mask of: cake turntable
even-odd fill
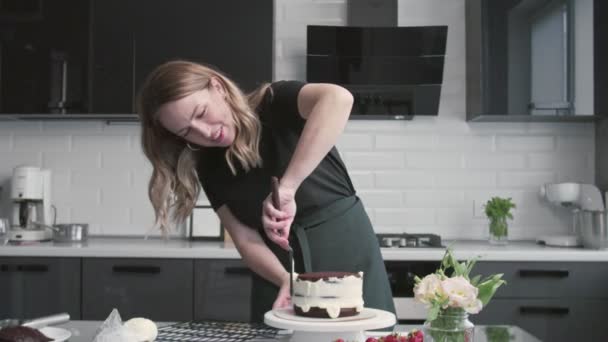
[[[364,342],[367,337],[364,332],[367,330],[379,329],[389,327],[396,324],[396,319],[394,314],[383,310],[368,308],[364,308],[360,315],[333,319],[304,317],[296,315],[292,307],[287,308],[275,309],[267,312],[264,317],[264,323],[275,328],[292,330],[294,332],[288,342],[332,341],[340,338],[346,341],[351,341]]]

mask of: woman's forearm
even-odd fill
[[[280,287],[283,282],[289,277],[289,273],[285,269],[278,259],[263,241],[258,232],[252,229],[251,231],[252,235],[257,235],[257,237],[253,236],[242,239],[235,240],[235,244],[243,260],[250,269],[265,279]]]
[[[293,189],[297,189],[305,178],[309,176],[336,143],[346,124],[352,107],[353,99],[351,94],[343,88],[339,88],[320,96],[317,99],[307,115],[307,120],[291,160],[286,171],[281,180],[281,185]]]
[[[216,211],[223,225],[231,236],[240,255],[249,268],[257,274],[278,286],[279,286],[290,277],[288,273],[278,259],[265,243],[257,230],[251,228],[245,225],[235,217],[227,206],[223,206]]]

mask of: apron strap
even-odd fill
[[[309,213],[305,216],[292,224],[292,231],[295,232],[301,251],[305,272],[313,272],[310,249],[308,239],[306,233],[306,229],[316,226],[342,213],[351,208],[357,203],[358,198],[355,194],[338,200],[328,205],[313,212]]]

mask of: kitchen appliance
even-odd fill
[[[438,115],[446,51],[448,30],[448,26],[390,27],[339,26],[328,26],[308,25],[307,30],[307,57],[306,70],[308,82],[324,82],[340,84],[353,94],[354,101],[350,119],[412,119],[414,115]]]
[[[537,241],[551,246],[570,247],[580,246],[583,242],[581,238],[581,229],[584,229],[587,235],[591,234],[592,226],[594,220],[585,218],[597,212],[599,216],[605,215],[605,208],[600,191],[597,187],[591,184],[573,183],[554,183],[541,186],[539,195],[550,203],[570,210],[572,214],[572,219],[571,230],[569,234],[538,236]],[[584,225],[589,225],[589,229],[585,229]],[[596,222],[602,222],[596,219]]]
[[[445,248],[441,242],[441,236],[434,234],[415,234],[403,233],[401,234],[376,234],[380,247],[387,248]]]
[[[20,166],[15,168],[14,167],[11,185],[12,215],[12,221],[10,230],[8,234],[9,241],[41,241],[50,240],[52,236],[51,230],[44,227],[53,224],[51,217],[51,171],[31,166]]]
[[[88,224],[76,223],[69,224],[56,224],[51,227],[52,231],[52,235],[53,241],[63,243],[82,243],[87,241],[88,235]]]

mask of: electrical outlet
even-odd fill
[[[487,201],[488,200],[486,200],[477,199],[473,201],[474,205],[474,217],[477,218],[482,218],[486,217],[485,212],[485,205]]]

